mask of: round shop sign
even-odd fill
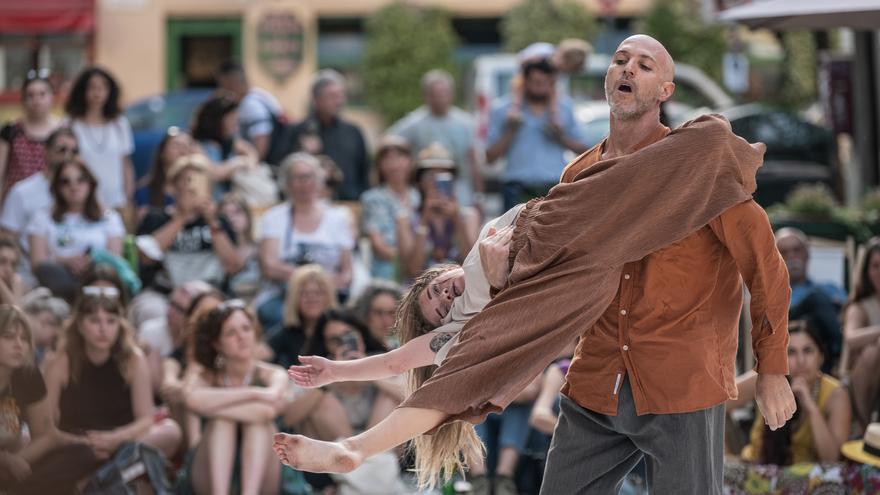
[[[303,59],[304,47],[304,28],[298,19],[291,12],[269,12],[262,16],[257,27],[257,51],[259,66],[278,83],[282,83],[295,72]]]

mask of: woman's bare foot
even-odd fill
[[[362,455],[348,448],[344,442],[327,442],[316,440],[300,435],[278,433],[273,436],[273,448],[283,464],[290,466],[298,470],[319,473],[344,473],[352,471],[361,465],[363,461]]]

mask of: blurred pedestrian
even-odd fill
[[[70,121],[70,125],[76,135],[80,150],[80,157],[96,177],[100,177],[98,192],[98,198],[105,207],[121,210],[131,203],[135,186],[135,173],[131,159],[131,155],[134,149],[132,129],[120,106],[121,90],[115,78],[106,70],[98,67],[90,67],[81,72],[75,81],[65,108]]]
[[[59,125],[60,121],[51,114],[54,100],[54,91],[45,71],[30,70],[21,87],[22,118],[7,124],[0,129],[0,203],[5,198],[12,187],[18,182],[46,169],[44,145],[48,137]]]
[[[484,192],[484,181],[481,162],[476,147],[476,125],[472,115],[453,104],[455,93],[455,82],[451,74],[444,70],[436,69],[424,74],[421,81],[424,104],[408,114],[388,129],[387,134],[399,135],[407,139],[412,148],[412,154],[417,155],[425,148],[437,141],[449,150],[457,166],[456,195],[461,205],[475,205],[473,194]]]

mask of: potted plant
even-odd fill
[[[870,233],[863,224],[861,212],[838,205],[830,189],[825,184],[805,184],[797,187],[788,195],[784,203],[775,205],[768,209],[768,214],[775,230],[786,226],[800,229],[809,236],[819,237],[844,241],[850,236],[854,236],[859,240],[864,240],[870,237]]]

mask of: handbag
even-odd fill
[[[111,459],[91,475],[83,491],[84,495],[136,495],[136,489],[130,485],[135,480],[146,477],[156,495],[172,495],[171,485],[166,474],[166,461],[163,455],[153,447],[140,443],[126,443],[116,451]]]

